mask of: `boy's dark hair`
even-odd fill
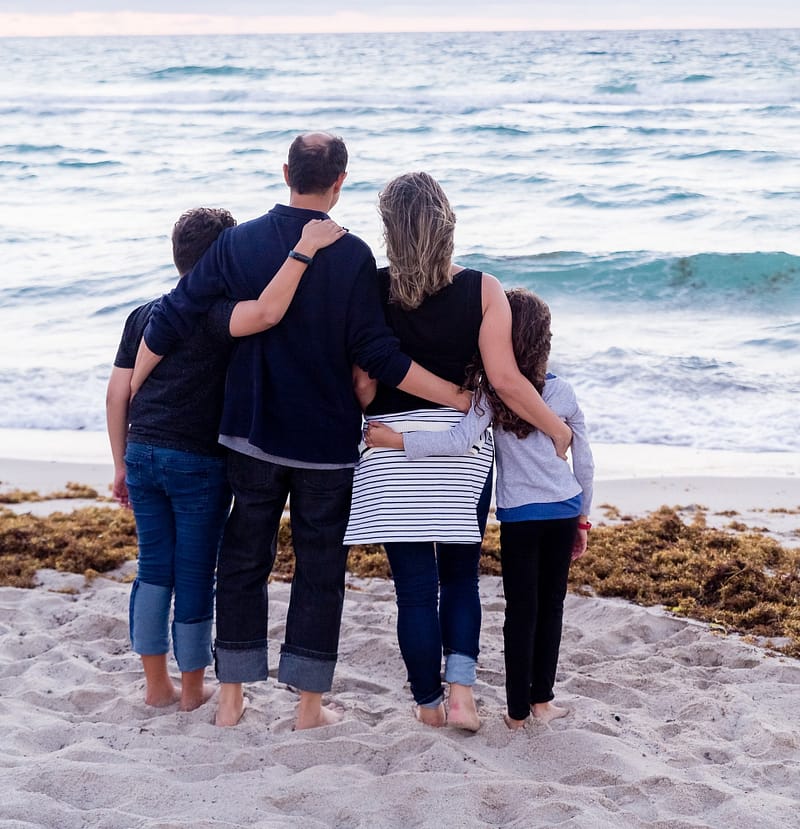
[[[299,194],[312,194],[323,193],[333,185],[339,176],[346,171],[348,156],[346,147],[341,137],[330,135],[326,141],[307,140],[306,136],[300,135],[291,144],[288,155],[288,180],[290,188]]]
[[[173,259],[179,273],[182,277],[189,272],[224,229],[236,225],[236,221],[227,209],[199,207],[190,210],[181,215],[175,224],[172,233]]]

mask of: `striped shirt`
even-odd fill
[[[409,460],[403,451],[383,448],[365,449],[355,470],[351,514],[344,540],[345,544],[415,541],[434,541],[456,543],[481,542],[481,535],[477,520],[477,504],[493,463],[493,445],[490,431],[484,431],[476,440],[467,454],[450,457],[429,457]],[[401,432],[448,430],[464,418],[461,413],[451,408],[415,410],[371,417],[367,420],[378,420]]]

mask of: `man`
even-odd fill
[[[275,555],[274,540],[287,497],[290,501],[295,570],[277,679],[300,691],[295,728],[315,727],[335,721],[337,715],[322,706],[322,694],[330,689],[337,656],[347,550],[342,543],[349,512],[352,479],[361,427],[361,411],[352,389],[351,372],[354,363],[385,383],[433,401],[465,410],[468,404],[454,385],[441,381],[400,353],[398,343],[385,323],[378,292],[374,258],[365,243],[350,233],[314,256],[282,322],[270,330],[238,342],[229,367],[219,441],[228,447],[228,473],[235,504],[225,528],[218,569],[216,667],[221,686],[216,725],[236,725],[244,709],[242,683],[267,679],[267,580]],[[191,331],[194,320],[221,296],[254,300],[287,257],[309,259],[292,249],[309,219],[324,219],[338,200],[346,175],[347,153],[343,140],[323,132],[299,136],[291,145],[283,174],[290,191],[289,205],[278,205],[261,217],[226,231],[187,278],[162,300],[144,334],[145,346],[160,356]]]

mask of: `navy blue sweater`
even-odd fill
[[[366,243],[349,233],[333,245],[316,253],[282,322],[270,330],[237,341],[229,364],[220,434],[242,438],[268,455],[304,463],[349,464],[356,462],[362,414],[352,389],[351,369],[355,363],[387,385],[395,386],[404,379],[411,362],[386,324],[381,304],[374,259]],[[220,298],[255,299],[284,262],[288,252],[300,238],[303,225],[312,218],[327,218],[326,213],[278,205],[263,216],[224,231],[196,266],[154,309],[144,335],[148,347],[157,354],[166,354],[176,343],[190,335],[196,320]]]

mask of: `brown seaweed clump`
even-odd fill
[[[619,527],[600,527],[592,531],[588,553],[571,566],[571,588],[577,592],[624,598],[641,605],[662,605],[673,612],[720,626],[725,630],[786,641],[775,645],[775,650],[800,658],[800,550],[784,548],[774,540],[747,530],[732,532],[707,528],[702,518],[691,525],[685,524],[674,509],[663,507],[649,516]]]
[[[702,511],[687,525],[675,509],[664,507],[643,519],[627,519],[618,526],[600,526],[591,531],[589,552],[571,567],[570,588],[577,593],[621,598],[643,605],[663,605],[672,612],[713,624],[718,629],[767,638],[775,650],[800,658],[800,550],[784,548],[774,540],[748,530],[707,528]],[[105,507],[92,507],[40,517],[0,508],[0,584],[18,587],[35,587],[35,570],[46,567],[90,575],[110,571],[136,556],[135,526],[131,512]],[[352,546],[347,569],[357,576],[388,578],[391,572],[381,545]],[[293,568],[290,526],[285,521],[280,530],[273,579],[291,579]],[[484,540],[481,568],[484,574],[500,575],[499,525],[489,524]]]
[[[27,514],[17,514],[8,509],[0,508],[0,584],[18,587],[35,587],[36,569],[49,568],[88,575],[112,571],[126,561],[136,557],[136,535],[132,512],[102,507],[90,507],[65,513],[54,513],[43,518]]]
[[[65,489],[46,494],[42,494],[36,491],[30,491],[15,489],[0,493],[0,504],[17,504],[31,502],[39,502],[53,500],[78,499],[97,500],[103,501],[108,499],[102,498],[94,488],[74,482],[66,482]]]

